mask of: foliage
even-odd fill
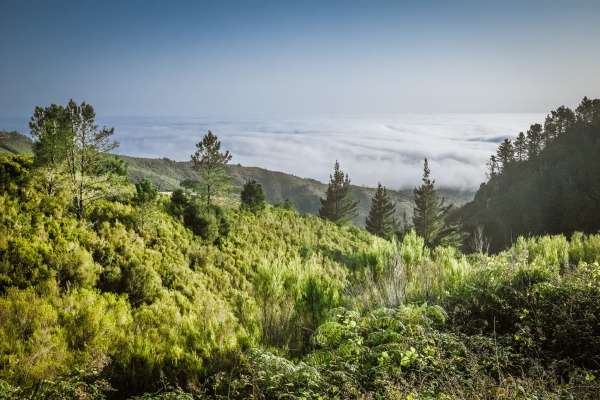
[[[489,174],[490,179],[480,187],[473,201],[462,208],[459,213],[459,218],[462,222],[466,233],[471,234],[481,226],[493,252],[497,252],[511,245],[518,236],[553,234],[572,234],[577,231],[588,233],[597,232],[600,225],[600,214],[598,205],[600,200],[600,185],[597,178],[600,174],[600,160],[597,156],[600,151],[600,99],[591,100],[585,97],[575,111],[562,106],[549,113],[544,124],[532,124],[526,135],[518,135],[519,148],[515,160],[507,154],[506,165],[494,174]],[[505,152],[507,140],[498,149],[498,153]]]
[[[139,223],[142,233],[149,217],[151,217],[155,202],[158,196],[158,192],[151,182],[147,179],[145,179],[135,184],[136,193],[134,197],[134,201],[138,207],[139,213]]]
[[[84,102],[78,105],[72,100],[65,106],[53,104],[45,108],[36,107],[29,124],[34,141],[33,145],[34,161],[35,165],[44,171],[46,192],[52,196],[58,188],[67,183],[73,194],[73,204],[77,215],[80,220],[84,217],[87,204],[105,196],[110,192],[112,173],[107,167],[117,167],[116,175],[123,174],[119,164],[108,162],[106,154],[117,147],[117,143],[110,140],[115,128],[99,128],[95,121],[95,112],[92,106]]]
[[[262,186],[254,180],[252,180],[243,185],[240,198],[241,200],[241,207],[248,210],[252,212],[256,212],[261,210],[265,208],[265,197],[263,191]]]
[[[395,206],[391,201],[388,195],[386,188],[379,184],[371,203],[371,207],[366,222],[366,229],[371,233],[378,236],[386,238],[391,238],[396,229],[395,212]]]
[[[221,152],[221,141],[209,130],[208,132],[196,146],[197,150],[191,157],[194,168],[197,170],[201,178],[200,187],[200,193],[205,202],[206,207],[210,207],[213,204],[211,198],[224,193],[228,187],[230,178],[227,173],[226,166],[232,157],[229,151]]]
[[[415,206],[413,216],[413,225],[418,235],[424,238],[425,242],[428,246],[447,245],[460,245],[461,241],[461,237],[458,231],[458,227],[449,222],[448,216],[451,209],[452,205],[445,206],[445,199],[439,197],[438,192],[434,189],[435,181],[430,178],[430,171],[427,158],[425,159],[422,183],[420,187],[414,189],[414,200]]]
[[[337,160],[334,166],[334,172],[330,177],[330,181],[327,189],[325,198],[321,198],[321,207],[319,210],[319,216],[340,225],[350,222],[356,216],[358,203],[352,199],[350,181],[348,174],[344,174]]]
[[[279,208],[269,208],[258,214],[213,207],[208,212],[218,220],[216,245],[197,236],[172,214],[171,200],[156,198],[152,226],[143,232],[137,228],[142,186],[126,185],[119,189],[125,196],[102,199],[91,204],[82,221],[69,212],[70,198],[68,194],[51,196],[38,186],[37,173],[26,156],[3,156],[0,161],[3,183],[0,199],[0,379],[30,397],[35,387],[53,387],[50,382],[80,387],[78,375],[87,386],[104,379],[122,396],[161,389],[162,382],[192,390],[205,382],[208,376],[224,371],[250,346],[274,344],[284,352],[299,354],[309,351],[311,334],[327,315],[329,308],[340,306],[349,271],[367,265],[378,269],[380,251],[393,252],[392,245],[356,228],[336,226],[313,216],[302,216],[293,211]],[[173,195],[176,204],[196,203],[184,195]],[[204,215],[204,208],[198,207],[199,216]]]

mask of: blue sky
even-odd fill
[[[35,105],[66,102],[70,98],[92,102],[99,115],[207,116],[404,113],[545,112],[561,104],[574,105],[584,96],[600,97],[600,2],[596,1],[451,1],[388,1],[213,1],[56,1],[0,0],[0,116],[28,116]]]

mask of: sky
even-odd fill
[[[330,1],[87,1],[0,0],[0,130],[16,125],[26,131],[26,120],[36,105],[67,102],[71,98],[93,104],[101,121],[115,127],[124,152],[187,159],[189,147],[208,126],[231,147],[244,152],[238,161],[318,178],[328,177],[304,164],[307,158],[320,168],[333,162],[327,158],[340,157],[361,184],[370,183],[378,163],[396,162],[394,170],[409,170],[405,178],[387,179],[390,185],[410,185],[417,179],[419,169],[413,155],[439,157],[438,167],[450,182],[475,187],[483,175],[484,154],[493,151],[493,140],[515,134],[560,105],[575,106],[583,96],[600,97],[600,1],[590,1]],[[290,144],[276,165],[260,147],[283,147]],[[442,161],[444,154],[457,154],[465,148],[464,164],[473,170]],[[306,152],[304,161],[295,157],[294,143]],[[290,132],[303,132],[304,126],[310,126],[311,135],[285,136]],[[394,140],[392,156],[378,151]],[[252,156],[248,147],[248,134],[257,150]],[[156,131],[162,132],[154,143],[147,140]],[[182,124],[190,128],[184,132],[176,128]],[[343,146],[342,141],[351,142],[352,149]]]

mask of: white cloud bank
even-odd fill
[[[234,156],[233,162],[248,166],[257,166],[326,181],[336,158],[349,174],[353,182],[360,185],[373,186],[379,181],[391,188],[412,187],[420,181],[423,157],[429,158],[433,175],[440,186],[475,189],[484,179],[486,160],[503,138],[515,135],[543,117],[539,114],[411,114],[367,117],[349,116],[315,117],[292,119],[256,119],[239,121],[195,118],[108,118],[101,121],[115,128],[120,153],[148,157],[167,157],[177,160],[187,160],[194,149],[194,145],[209,128],[220,137],[225,148],[231,150]]]
[[[166,157],[177,160],[188,160],[196,144],[209,128],[222,139],[224,148],[233,151],[233,162],[248,166],[257,166],[326,181],[336,158],[355,184],[373,186],[379,181],[391,188],[413,187],[420,182],[423,157],[429,157],[432,173],[439,185],[473,190],[484,180],[486,162],[500,141],[527,129],[531,123],[543,121],[543,114],[405,114],[401,115],[309,117],[290,119],[257,119],[235,120],[208,118],[162,117],[134,117],[98,118],[101,124],[115,127],[115,138],[120,142],[119,153],[144,157]],[[0,129],[28,132],[26,119],[0,119]]]

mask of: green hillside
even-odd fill
[[[263,186],[267,200],[272,204],[282,203],[288,198],[300,212],[317,214],[320,206],[320,198],[324,196],[327,185],[314,179],[303,178],[280,172],[272,171],[257,167],[247,167],[239,165],[233,165],[228,168],[238,190],[246,181],[255,180]],[[163,191],[175,190],[183,179],[198,179],[196,172],[191,167],[191,162],[179,162],[166,159],[150,159],[119,156],[128,163],[129,175],[134,181],[147,177]],[[352,186],[352,193],[354,198],[359,201],[358,215],[353,222],[360,226],[364,226],[370,203],[376,189],[368,187]],[[409,220],[412,215],[413,195],[412,190],[389,190],[390,197],[396,203],[399,218],[405,211]],[[440,192],[448,202],[459,206],[472,199],[472,192],[442,188]]]
[[[288,198],[300,212],[313,214],[317,214],[320,206],[320,198],[324,195],[327,185],[314,179],[302,178],[280,172],[272,171],[257,167],[247,167],[239,165],[231,165],[229,169],[237,190],[248,180],[255,180],[262,185],[268,202],[272,204],[282,203]],[[192,169],[190,162],[179,162],[167,159],[153,159],[123,156],[118,156],[127,162],[129,177],[135,182],[147,177],[162,191],[171,191],[179,187],[179,183],[185,179],[198,179],[197,173]],[[354,198],[359,201],[358,215],[354,221],[358,226],[363,226],[369,209],[371,199],[377,189],[368,187],[353,186],[352,190]],[[412,217],[413,192],[409,190],[389,190],[390,197],[396,203],[399,219],[406,212],[408,219]],[[9,134],[0,134],[0,148],[15,149],[19,151],[29,151],[32,142],[26,137],[15,133]],[[448,202],[459,206],[472,199],[473,193],[468,191],[441,188],[440,192]]]
[[[34,169],[30,157],[0,154],[0,399],[144,399],[148,400],[329,398],[346,399],[596,399],[599,392],[600,338],[600,236],[576,234],[568,240],[562,236],[519,239],[511,249],[495,256],[463,255],[452,247],[429,248],[412,231],[397,245],[352,226],[340,227],[316,217],[272,206],[255,214],[232,207],[217,208],[219,220],[182,218],[176,202],[164,195],[142,205],[131,183],[115,180],[103,198],[88,203],[84,218],[78,219],[73,209],[73,192],[68,185],[54,187],[49,195],[45,172]]]
[[[31,152],[32,141],[27,137],[17,132],[10,132],[0,131],[0,153],[10,153],[15,154],[27,152]]]

